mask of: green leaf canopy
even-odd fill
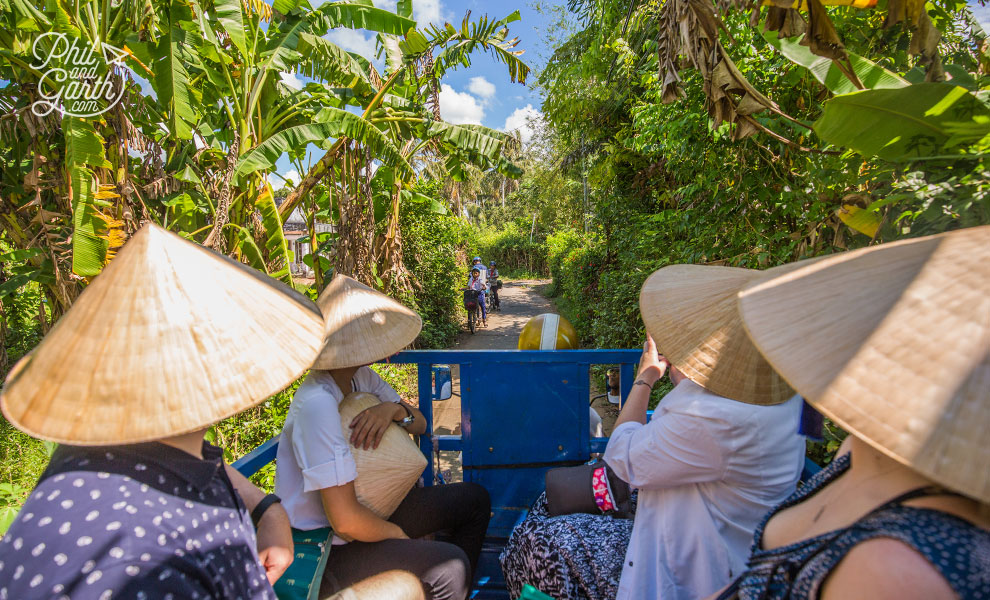
[[[412,168],[387,136],[367,121],[347,111],[329,107],[324,107],[319,115],[325,122],[306,124],[288,128],[272,136],[257,146],[241,156],[233,177],[238,178],[261,169],[273,168],[278,158],[292,148],[304,147],[308,144],[334,138],[344,137],[355,140],[367,148],[386,165],[391,166],[409,175],[413,173]]]

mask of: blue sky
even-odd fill
[[[478,123],[496,129],[508,131],[519,129],[525,141],[531,133],[528,119],[537,116],[541,103],[540,96],[530,88],[534,76],[530,77],[526,85],[511,82],[505,67],[483,52],[477,52],[470,68],[461,68],[447,74],[442,82],[440,98],[442,116],[445,120],[455,123]],[[543,44],[543,31],[548,24],[548,19],[534,8],[531,0],[504,0],[497,2],[478,0],[413,0],[414,17],[421,28],[428,22],[440,24],[448,22],[458,26],[469,9],[473,20],[486,13],[490,18],[499,19],[516,10],[520,11],[522,19],[510,24],[510,37],[520,37],[519,49],[526,50],[521,58],[536,71],[550,51]],[[359,53],[370,58],[374,55],[375,37],[373,33],[339,29],[328,34],[327,38],[347,50]],[[298,174],[285,156],[277,162],[277,172],[298,182]],[[396,0],[373,0],[376,6],[394,10]],[[279,177],[271,177],[272,185],[277,188],[283,186]],[[549,0],[546,4],[563,4],[563,0]]]
[[[990,33],[990,6],[982,7],[974,0],[967,0],[968,5],[973,14],[983,27],[984,30]]]

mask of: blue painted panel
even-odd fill
[[[634,365],[642,354],[640,349],[611,349],[609,350],[567,350],[551,351],[529,350],[412,350],[403,351],[382,362],[401,364],[416,363],[441,364],[461,364],[470,363],[483,365],[487,363],[506,362],[533,363],[574,363],[581,362],[593,364],[618,364],[622,363]]]
[[[427,432],[433,432],[432,398],[433,380],[432,365],[427,362],[418,364],[418,386],[419,408],[427,423]],[[434,470],[431,435],[420,435],[419,439],[420,449],[427,458],[427,465],[422,476],[423,482],[427,485],[432,485],[434,478]]]
[[[498,362],[479,369],[475,364],[461,366],[462,409],[465,425],[463,432],[466,465],[502,465],[584,460],[588,458],[589,412],[587,406],[588,371],[573,363],[536,363]]]
[[[276,456],[278,445],[278,437],[274,437],[256,448],[246,455],[232,463],[233,467],[246,477],[250,477],[264,466],[274,460]]]

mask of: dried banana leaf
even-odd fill
[[[787,8],[783,8],[772,6],[768,10],[765,22],[765,28],[770,31],[778,31],[781,37],[788,38],[803,34],[807,31],[807,24],[798,10]]]
[[[824,7],[819,0],[808,0],[809,10],[809,28],[801,44],[807,46],[814,54],[836,60],[846,60],[846,55],[844,46]]]

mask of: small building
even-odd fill
[[[309,240],[309,232],[306,222],[306,218],[297,206],[283,224],[283,233],[293,257],[293,261],[290,265],[290,274],[300,277],[310,277],[314,275],[312,268],[303,262],[303,258],[312,252],[312,246]],[[334,225],[318,222],[315,226],[316,233],[331,233],[336,231]]]

